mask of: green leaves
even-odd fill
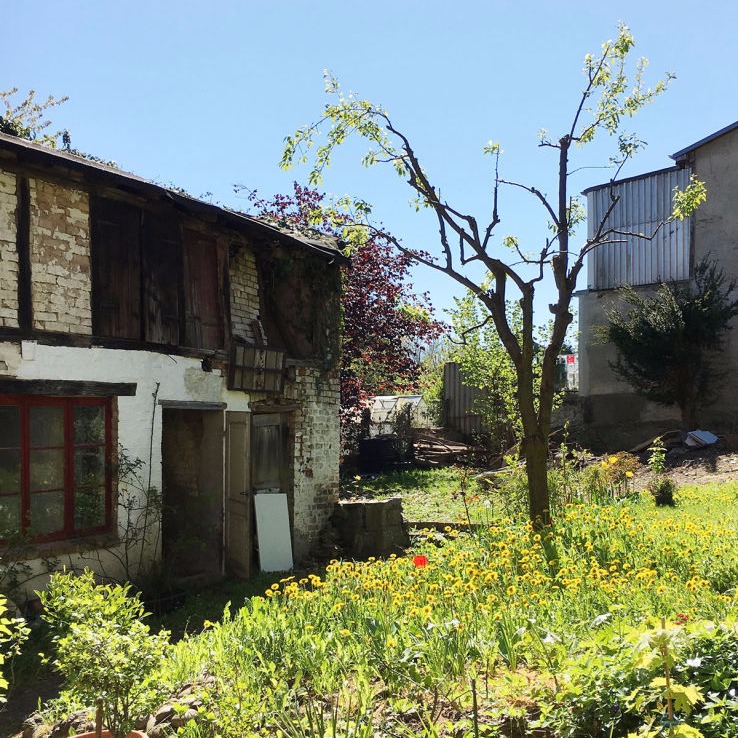
[[[709,255],[696,265],[693,281],[689,284],[675,283],[663,284],[654,296],[646,297],[631,288],[621,289],[620,295],[626,306],[614,307],[606,311],[609,322],[607,332],[617,351],[616,361],[611,366],[618,375],[632,386],[637,393],[656,403],[669,406],[675,404],[681,409],[685,431],[695,427],[697,408],[714,399],[718,374],[714,359],[721,346],[730,321],[738,314],[738,286],[734,280],[727,280],[722,269]]]
[[[86,570],[80,577],[69,573],[57,573],[52,576],[48,588],[40,596],[45,609],[43,617],[51,627],[57,654],[54,664],[66,679],[66,689],[86,705],[92,707],[98,698],[102,698],[105,722],[114,738],[121,738],[133,728],[137,718],[157,706],[167,687],[150,678],[169,649],[167,630],[151,635],[148,626],[140,622],[145,613],[138,596],[129,596],[129,586],[97,584],[91,571]]]
[[[68,97],[56,98],[50,95],[44,102],[36,102],[35,90],[30,90],[23,99],[18,102],[14,99],[18,92],[18,87],[7,90],[0,90],[0,102],[4,108],[4,112],[0,116],[0,132],[11,135],[35,141],[51,148],[56,148],[58,139],[63,135],[61,131],[51,133],[45,132],[52,123],[45,117],[47,109],[60,105],[67,101]],[[64,136],[68,139],[68,133],[64,131]]]
[[[407,168],[403,160],[404,154],[394,145],[388,132],[389,120],[385,110],[367,100],[357,99],[352,93],[345,95],[336,77],[324,71],[325,90],[328,95],[337,98],[337,102],[325,104],[320,120],[313,124],[301,127],[291,136],[286,136],[280,167],[288,171],[295,163],[303,164],[308,162],[308,149],[314,149],[311,169],[307,178],[312,187],[322,183],[323,171],[330,166],[334,151],[352,135],[356,135],[368,141],[372,146],[363,156],[361,162],[363,166],[369,167],[379,163],[391,162],[399,176],[405,176]],[[325,143],[317,144],[318,138],[326,127]]]
[[[673,201],[673,208],[670,220],[683,220],[687,217],[691,216],[698,207],[706,200],[707,192],[705,183],[697,179],[696,174],[690,175],[690,183],[683,191],[678,188],[674,188]]]
[[[584,59],[584,72],[589,82],[583,94],[583,103],[593,98],[595,103],[586,109],[592,114],[591,122],[585,122],[577,133],[578,115],[572,130],[573,140],[583,145],[591,142],[600,129],[612,136],[618,132],[623,117],[631,117],[665,91],[673,75],[668,73],[651,88],[644,87],[643,76],[648,63],[647,59],[639,59],[631,76],[627,72],[627,59],[636,43],[627,25],[620,23],[616,40],[609,40],[603,44],[600,55],[596,56],[589,54]],[[633,137],[620,135],[618,147],[621,158],[615,161],[619,164],[631,157],[644,144]]]
[[[7,617],[7,599],[0,594],[0,704],[6,701],[4,694],[9,685],[8,681],[3,675],[2,668],[8,656],[13,656],[20,652],[20,647],[27,638],[30,632],[24,619]]]

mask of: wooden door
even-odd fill
[[[226,412],[227,457],[226,504],[226,561],[229,570],[238,576],[247,579],[251,576],[253,543],[252,522],[252,498],[250,472],[250,412]]]

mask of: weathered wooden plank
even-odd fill
[[[222,348],[224,341],[221,301],[222,285],[219,278],[221,274],[218,268],[218,247],[216,238],[193,229],[185,229],[183,242],[184,250],[185,318],[186,322],[185,345],[201,348]]]
[[[28,177],[19,175],[16,180],[17,184],[16,223],[16,246],[18,257],[18,313],[19,327],[24,335],[30,333],[33,328],[33,318],[31,276],[30,232],[30,189]]]
[[[141,308],[141,217],[139,209],[126,203],[98,198],[91,198],[91,255],[93,282],[92,298],[93,316],[93,333],[99,336],[134,339],[142,339]]]
[[[146,341],[167,345],[180,345],[180,336],[184,336],[184,313],[180,308],[183,302],[182,295],[182,260],[181,229],[178,220],[144,213],[143,222],[143,295],[144,317],[144,337]]]
[[[7,394],[26,394],[68,397],[85,396],[105,397],[114,396],[134,396],[136,393],[137,383],[115,383],[88,381],[42,380],[26,380],[8,377],[0,377],[0,393]]]

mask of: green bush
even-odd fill
[[[5,693],[9,684],[3,673],[3,667],[8,657],[19,653],[21,644],[27,639],[29,631],[23,618],[7,617],[8,610],[6,598],[0,595],[0,703],[6,702]]]
[[[586,642],[561,665],[557,680],[559,686],[534,725],[551,729],[562,738],[629,738],[633,736],[687,736],[710,738],[738,738],[738,724],[733,718],[738,708],[738,633],[734,619],[718,624],[702,621],[691,623],[686,615],[676,615],[675,622],[665,625],[651,624],[630,628],[606,614],[595,621],[592,638]],[[671,710],[674,733],[662,733],[660,727],[666,724],[669,714],[668,697],[672,701]],[[668,671],[669,689],[665,686]]]
[[[677,489],[676,485],[673,480],[667,477],[659,475],[652,481],[650,490],[655,502],[656,506],[672,506],[676,505],[674,496]]]
[[[133,728],[137,719],[157,707],[167,691],[165,684],[151,678],[169,648],[167,631],[153,635],[142,621],[145,613],[138,596],[129,596],[129,586],[97,584],[91,571],[87,570],[81,575],[58,573],[53,575],[47,590],[39,594],[45,609],[44,618],[50,627],[57,654],[53,664],[65,677],[65,692],[89,708],[102,701],[103,719],[114,738],[122,738]]]

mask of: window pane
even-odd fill
[[[47,450],[30,450],[30,491],[48,490],[62,488],[64,484],[64,449],[49,449]]]
[[[64,530],[64,495],[63,491],[31,495],[30,518],[30,531],[32,535],[44,535]]]
[[[282,447],[281,428],[279,424],[256,426],[252,427],[252,462],[253,486],[258,489],[262,489],[274,487],[279,487],[282,456]]]
[[[64,442],[64,408],[60,406],[31,406],[29,412],[30,436],[30,447],[49,446],[62,446]]]
[[[20,450],[0,450],[0,493],[9,493],[18,492],[20,488]]]
[[[13,534],[17,534],[20,530],[21,523],[20,518],[20,496],[9,496],[7,497],[0,497],[0,537],[7,538]]]
[[[76,450],[74,456],[74,481],[75,487],[80,487],[97,486],[104,483],[105,462],[104,453],[104,448],[88,448]]]
[[[18,447],[20,444],[20,408],[15,406],[0,406],[0,447]]]
[[[74,408],[74,442],[76,445],[104,443],[105,434],[105,408],[99,404],[92,406],[79,406]]]
[[[90,528],[100,527],[104,525],[105,521],[105,503],[104,488],[100,487],[96,488],[75,489],[74,524],[75,530],[80,531]]]

